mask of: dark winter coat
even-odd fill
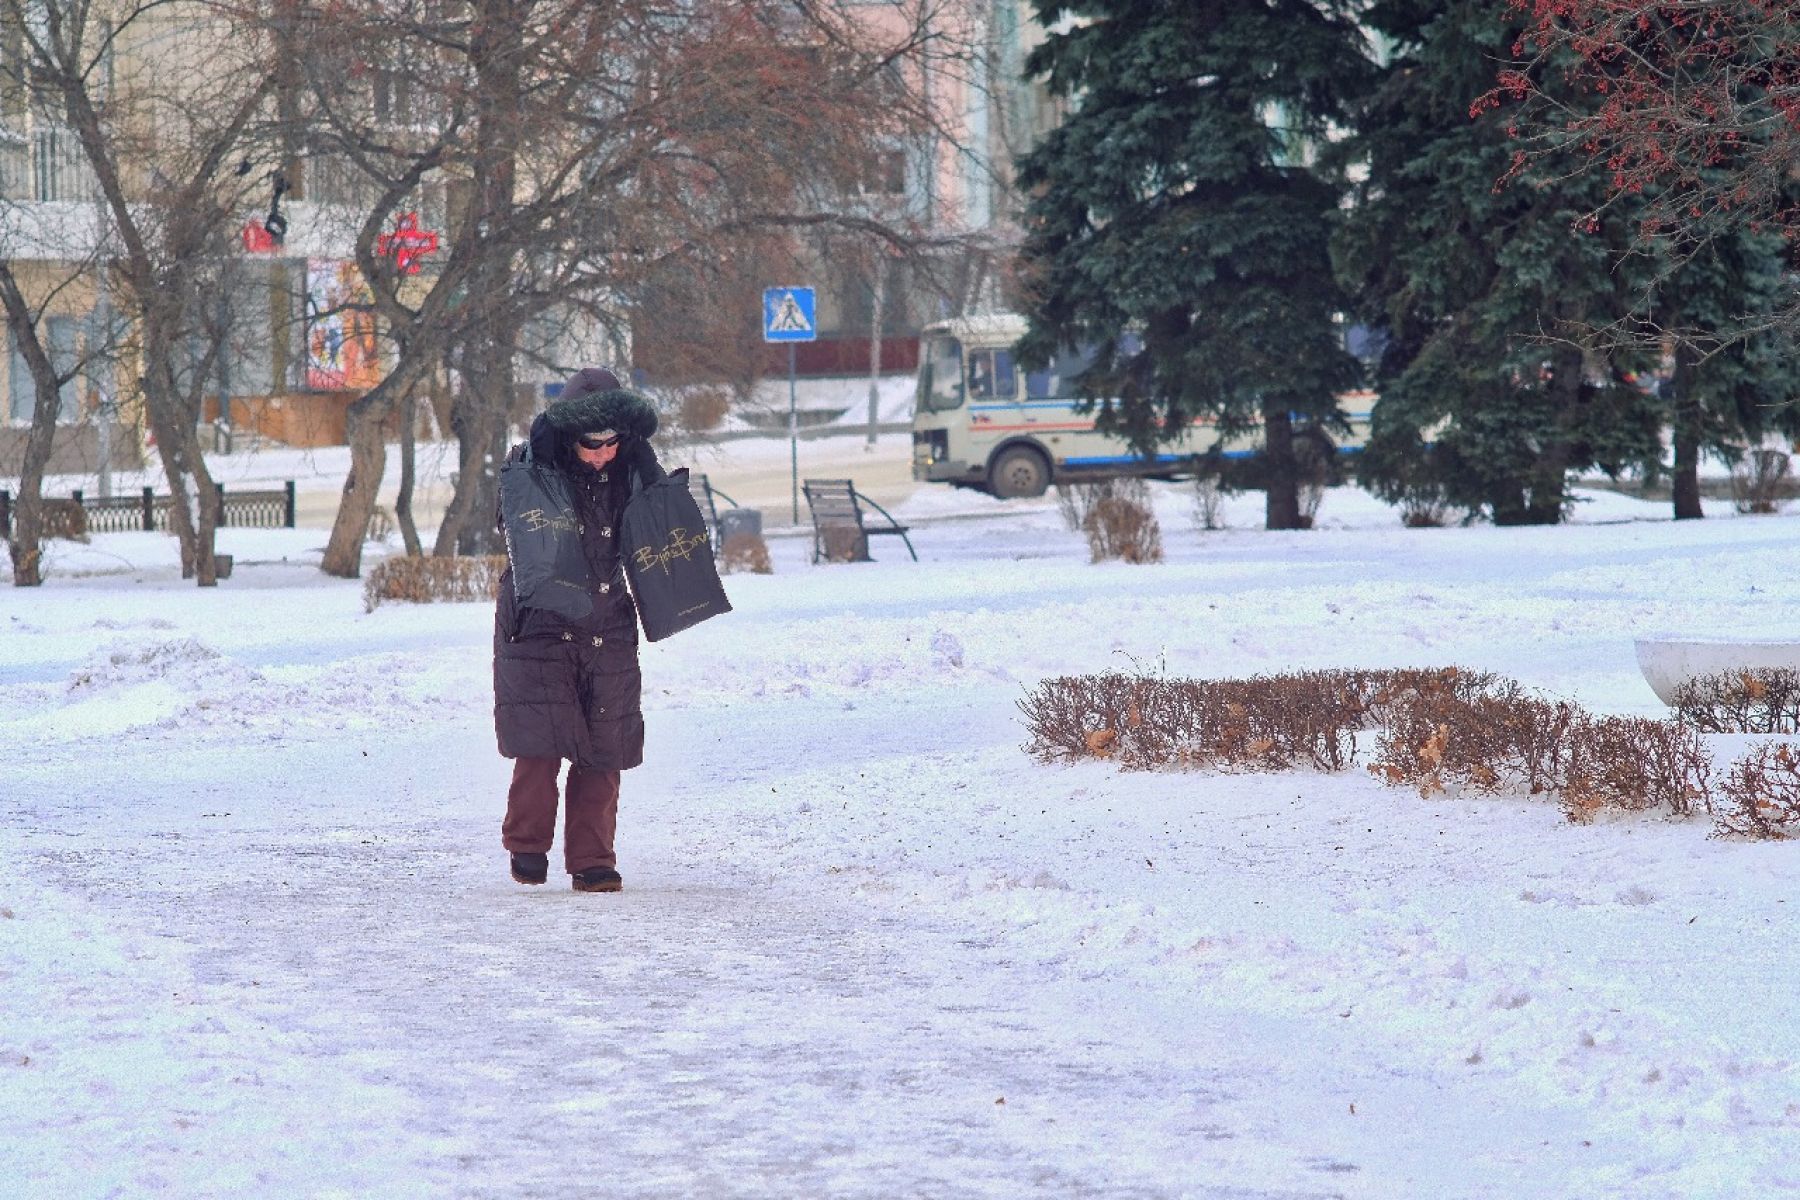
[[[583,547],[594,582],[592,614],[576,621],[541,609],[518,607],[509,569],[502,578],[495,625],[494,656],[495,723],[500,753],[505,757],[562,758],[589,768],[623,770],[641,764],[644,738],[636,611],[625,583],[619,548],[621,518],[635,479],[645,486],[665,477],[648,440],[658,426],[656,412],[646,399],[625,390],[564,397],[535,419],[529,436],[534,458],[566,474],[581,513]],[[572,445],[577,434],[611,428],[627,436],[604,472],[595,472],[576,458]],[[512,449],[511,459],[522,457],[523,444]]]

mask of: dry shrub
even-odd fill
[[[1379,728],[1388,724],[1397,708],[1412,704],[1418,696],[1443,695],[1466,701],[1501,688],[1505,682],[1492,673],[1451,667],[1422,669],[1341,670],[1309,673],[1308,677],[1317,677],[1321,684],[1343,689],[1348,695],[1347,703],[1353,703],[1367,714],[1363,728]]]
[[[1341,770],[1353,761],[1356,735],[1367,710],[1326,672],[1239,680],[1167,680],[1117,674],[1057,678],[1044,681],[1020,703],[1031,737],[1026,750],[1042,761],[1096,757],[1114,759],[1127,768],[1145,769],[1169,765],[1277,771],[1307,764],[1321,770]]]
[[[1634,717],[1583,717],[1570,736],[1566,777],[1558,801],[1567,819],[1583,824],[1605,809],[1633,812],[1662,809],[1676,816],[1691,816],[1697,808],[1711,810],[1712,761],[1697,732],[1676,722]]]
[[[681,429],[695,433],[716,430],[729,411],[731,396],[729,389],[715,386],[695,386],[683,390],[680,396],[678,422]]]
[[[1224,528],[1222,513],[1227,492],[1218,476],[1211,473],[1197,474],[1194,480],[1194,513],[1196,525],[1203,531],[1214,531]]]
[[[725,538],[721,548],[722,569],[725,573],[744,572],[767,575],[774,573],[767,544],[760,534],[745,532],[736,532]]]
[[[1086,516],[1083,526],[1090,548],[1092,563],[1115,559],[1134,564],[1154,563],[1163,561],[1160,527],[1147,503],[1121,496],[1100,497]]]
[[[1761,839],[1786,839],[1800,835],[1800,762],[1788,745],[1762,746],[1734,763],[1721,787],[1722,800],[1712,836],[1737,836]]]
[[[858,526],[847,524],[825,526],[821,531],[821,545],[823,560],[829,563],[843,563],[868,561],[866,534]]]
[[[1018,703],[1031,736],[1025,750],[1041,762],[1089,757],[1111,757],[1120,730],[1142,725],[1141,710],[1131,717],[1139,697],[1158,685],[1158,681],[1112,673],[1099,675],[1053,677],[1042,681]]]
[[[385,600],[425,603],[436,601],[492,601],[496,598],[500,579],[509,564],[505,555],[460,557],[424,557],[404,556],[385,559],[369,571],[364,584],[365,611],[371,611]]]
[[[1145,480],[1127,476],[1089,482],[1071,483],[1059,483],[1055,485],[1059,511],[1068,529],[1073,532],[1083,532],[1094,509],[1101,501],[1117,498],[1133,501],[1147,508],[1150,504],[1150,493]]]
[[[1342,670],[1293,673],[1238,680],[1174,680],[1116,673],[1047,679],[1020,701],[1031,737],[1025,749],[1042,761],[1103,758],[1132,770],[1171,766],[1243,770],[1344,769],[1356,762],[1356,732],[1371,729],[1379,735],[1370,771],[1390,785],[1415,787],[1424,797],[1453,788],[1491,794],[1505,791],[1554,795],[1571,821],[1586,821],[1602,810],[1664,810],[1677,817],[1713,809],[1711,760],[1697,731],[1673,721],[1589,715],[1575,704],[1531,696],[1518,683],[1487,673],[1452,668],[1425,670]],[[1800,806],[1800,770],[1789,783]]]
[[[1295,440],[1293,449],[1296,472],[1296,491],[1299,514],[1299,528],[1312,529],[1326,490],[1332,480],[1334,451],[1330,444],[1315,437],[1303,436]]]
[[[1454,786],[1490,794],[1519,788],[1532,795],[1559,790],[1566,778],[1570,734],[1581,713],[1573,704],[1531,698],[1513,681],[1503,681],[1488,692],[1466,695],[1450,689],[1408,693],[1387,709],[1372,772],[1390,784],[1416,787],[1424,797]]]
[[[1435,528],[1444,526],[1450,519],[1452,508],[1442,497],[1433,495],[1412,498],[1401,506],[1401,519],[1405,528]]]
[[[1701,731],[1716,733],[1777,733],[1800,732],[1800,671],[1782,668],[1762,668],[1745,671],[1730,671],[1686,680],[1677,687],[1672,706],[1679,719]]]
[[[1785,495],[1790,468],[1789,455],[1784,451],[1765,449],[1752,449],[1731,470],[1731,484],[1734,506],[1740,514],[1768,514],[1777,512]]]
[[[73,499],[44,499],[42,503],[40,536],[44,539],[62,539],[85,543],[90,542],[86,511],[81,502]]]

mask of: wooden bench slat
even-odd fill
[[[859,561],[868,561],[867,536],[897,534],[903,539],[913,560],[917,562],[917,555],[907,535],[909,527],[898,522],[875,502],[857,492],[849,479],[805,480],[803,486],[814,527],[813,563],[818,563],[826,554],[826,530],[840,531],[854,529],[861,542]],[[886,524],[870,525],[866,520],[865,506],[872,509]]]

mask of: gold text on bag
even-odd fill
[[[659,550],[649,547],[640,547],[633,553],[639,570],[647,570],[660,565],[666,576],[669,572],[669,560],[676,558],[688,560],[696,549],[708,545],[707,537],[703,532],[689,536],[683,527],[674,527],[669,532],[669,541]]]
[[[549,528],[556,532],[571,531],[579,533],[581,529],[580,525],[572,511],[566,510],[559,515],[550,515],[540,508],[525,511],[519,515],[519,519],[531,533]]]

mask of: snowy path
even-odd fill
[[[1121,774],[1103,763],[1044,768],[1021,754],[1020,690],[1043,675],[1166,663],[1170,673],[1218,675],[1336,665],[1488,666],[1610,712],[1656,711],[1629,655],[1632,631],[1661,626],[1723,633],[1781,628],[1800,600],[1800,543],[1784,520],[1407,533],[1382,524],[1296,535],[1178,533],[1181,497],[1167,493],[1170,564],[1092,568],[1050,509],[920,529],[922,561],[812,570],[780,544],[776,576],[731,580],[736,614],[645,651],[649,762],[626,778],[618,897],[512,885],[496,840],[506,766],[494,755],[487,706],[488,613],[482,605],[387,606],[364,615],[357,588],[294,566],[246,566],[231,586],[196,596],[165,565],[3,597],[0,673],[0,1196],[51,1198],[724,1196],[1723,1200],[1800,1193],[1800,957],[1791,846],[1708,842],[1704,823],[1631,819],[1572,828],[1542,801],[1418,796],[1345,775]],[[240,561],[275,562],[311,544],[306,532],[265,535]],[[95,554],[168,553],[162,540],[115,534]]]
[[[651,766],[631,777],[625,816],[626,893],[600,898],[510,884],[493,840],[500,779],[481,728],[410,742],[398,793],[371,810],[360,798],[395,785],[392,764],[342,745],[297,743],[256,754],[256,767],[222,786],[203,757],[170,760],[166,744],[117,754],[108,775],[158,782],[104,807],[85,795],[34,805],[20,857],[143,941],[192,949],[159,954],[175,982],[174,1044],[126,1046],[152,1069],[169,1071],[205,1039],[220,1070],[141,1097],[177,1116],[127,1127],[140,1160],[91,1175],[89,1192],[54,1172],[33,1195],[233,1195],[240,1186],[282,1194],[556,1196],[581,1180],[623,1196],[1256,1196],[1511,1196],[1518,1171],[1584,1175],[1573,1117],[1503,1086],[1491,1092],[1396,1068],[1370,1076],[1367,1048],[1295,1014],[1257,1013],[1257,993],[1195,994],[1188,970],[1120,989],[1104,957],[1085,966],[1076,944],[1048,954],[1015,927],[911,889],[951,889],[982,856],[932,844],[968,822],[927,797],[909,814],[906,777],[942,782],[942,768],[903,748],[965,738],[965,763],[1016,752],[1009,696],[986,695],[938,707],[769,706],[719,722],[662,714]],[[1094,931],[1109,937],[1105,894],[1086,890],[1080,863],[1047,861],[1039,877],[988,889],[1000,900],[1044,891],[1090,910]],[[795,779],[804,810],[857,831],[817,837],[754,799]],[[1108,880],[1141,845],[1101,826],[1083,830],[1082,851]],[[814,742],[859,747],[814,779],[794,778],[796,717]],[[722,823],[720,804],[682,808],[693,789],[742,793],[742,817]],[[1435,1178],[1418,1170],[1423,1145],[1444,1165]],[[917,856],[917,874],[891,869],[894,854]],[[117,1088],[116,1063],[87,1082]]]

